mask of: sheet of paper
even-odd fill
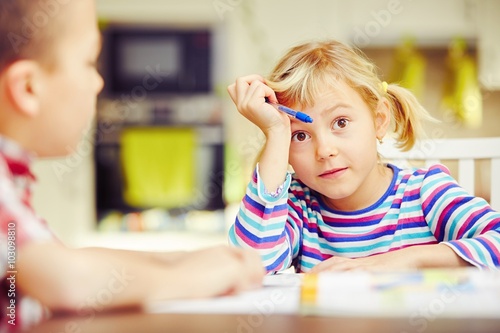
[[[261,314],[265,315],[278,314],[292,314],[330,316],[408,317],[416,320],[420,318],[455,317],[469,317],[500,318],[500,271],[488,273],[475,268],[458,270],[427,270],[405,273],[401,272],[391,273],[371,273],[359,271],[323,273],[317,275],[285,274],[266,276],[262,288],[234,295],[207,299],[168,301],[152,303],[146,307],[146,311],[154,313],[192,313]]]
[[[262,288],[245,292],[235,295],[207,299],[183,300],[157,302],[149,304],[145,310],[152,313],[213,313],[242,314],[263,314],[267,315],[274,314],[298,314],[300,305],[300,290],[302,275],[298,274],[267,275],[264,279]]]

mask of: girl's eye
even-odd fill
[[[348,126],[349,122],[349,120],[345,118],[339,118],[334,122],[333,127],[334,130],[343,129]]]
[[[303,132],[297,132],[292,135],[292,141],[298,141],[300,142],[304,141],[309,138],[309,135]]]

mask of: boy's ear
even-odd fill
[[[39,67],[36,62],[29,60],[19,60],[7,67],[4,75],[5,83],[4,87],[7,99],[14,109],[26,116],[31,117],[36,116],[39,110],[39,101],[36,89],[36,81],[39,71]]]
[[[380,101],[377,107],[376,115],[375,120],[376,132],[377,138],[382,139],[386,134],[388,130],[389,126],[391,122],[391,115],[389,101],[383,97]]]

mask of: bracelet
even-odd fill
[[[280,196],[283,191],[284,185],[285,184],[281,184],[276,190],[272,192],[268,192],[266,188],[264,193],[274,198],[276,198]]]

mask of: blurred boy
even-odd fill
[[[34,156],[44,157],[59,156],[67,153],[67,146],[75,147],[94,114],[97,94],[102,90],[103,82],[95,67],[100,48],[100,37],[97,26],[94,0],[56,0],[44,1],[22,0],[0,0],[0,271],[1,281],[0,296],[2,324],[20,326],[41,319],[45,308],[54,311],[79,311],[137,306],[151,300],[215,296],[238,291],[259,284],[264,274],[260,258],[252,252],[222,246],[189,253],[156,254],[105,249],[69,249],[59,242],[30,206],[30,189],[34,178],[29,169]]]

